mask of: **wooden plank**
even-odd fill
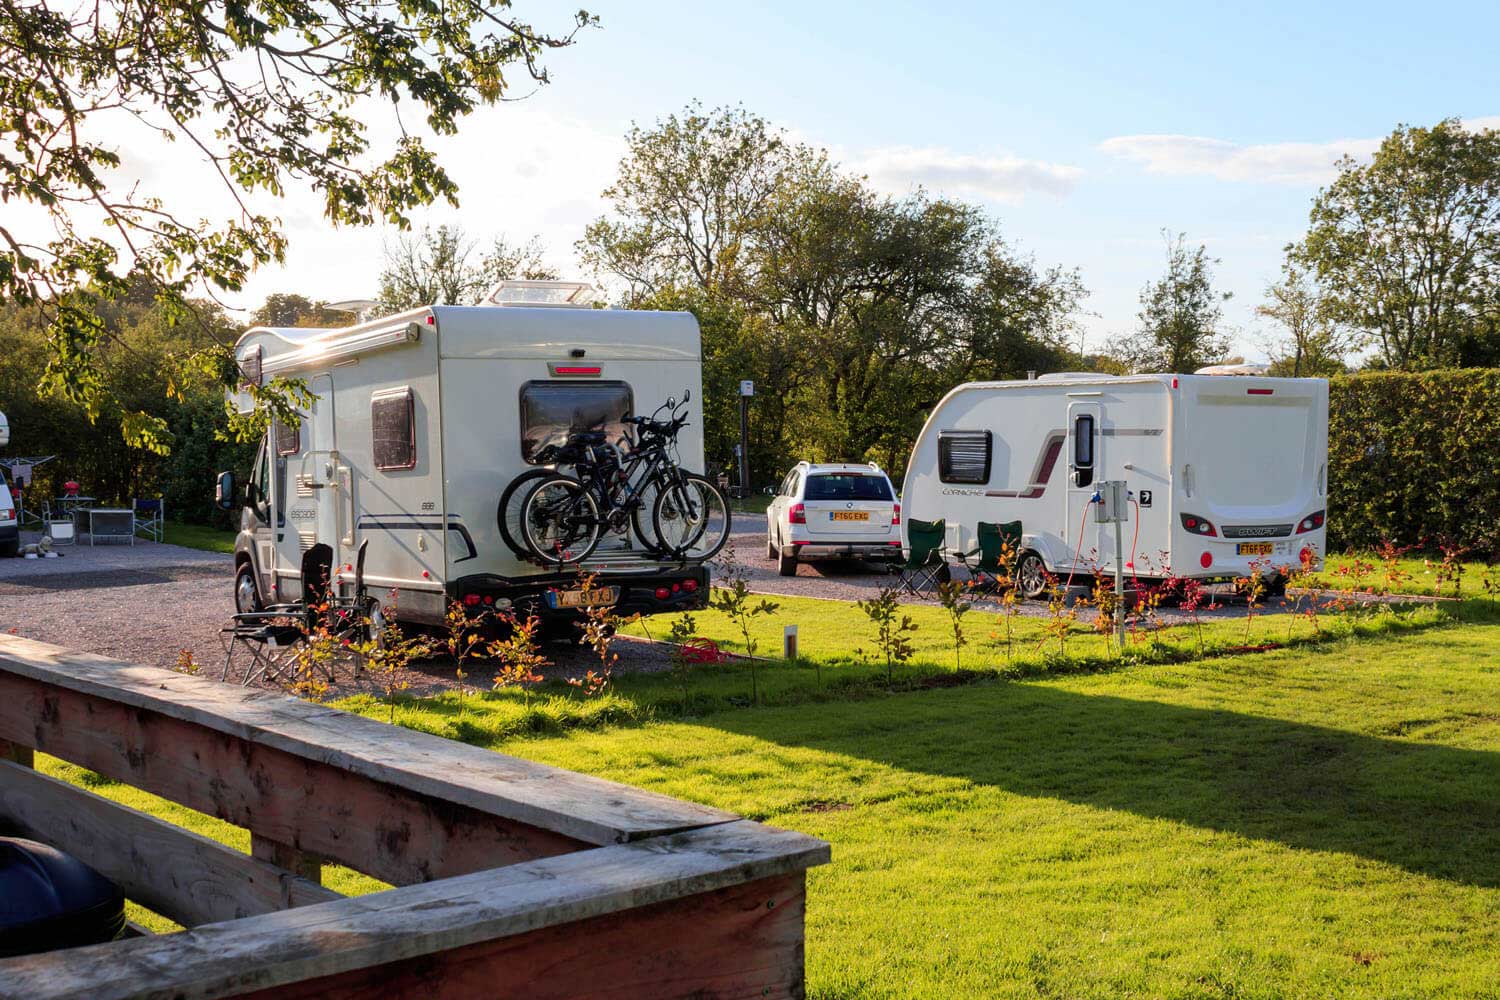
[[[471,1000],[476,997],[523,997],[527,1000],[660,1000],[670,997],[752,1000],[804,997],[804,876],[799,872],[403,961],[244,995],[240,1000],[363,1000],[370,997],[418,1000]]]
[[[186,932],[0,961],[0,998],[32,1000],[158,998],[210,1000],[436,955],[457,949],[798,872],[828,860],[828,845],[805,835],[742,821],[664,837],[589,850],[419,885],[197,928]]]
[[[38,749],[235,824],[299,851],[336,861],[393,884],[404,885],[582,849],[590,845],[560,835],[388,785],[322,761],[299,756],[172,717],[87,694],[59,688],[0,670],[0,735],[24,727]]]
[[[398,788],[458,804],[590,844],[618,843],[736,819],[726,812],[400,728],[275,693],[220,684],[212,680],[66,650],[16,636],[0,635],[0,672],[37,681],[48,686],[113,701],[340,768]],[[0,737],[29,742],[30,728],[0,718]]]
[[[32,749],[28,746],[6,740],[0,738],[0,760],[13,762],[26,767],[34,767],[34,754]]]
[[[0,825],[77,857],[120,886],[127,897],[183,925],[212,923],[339,899],[340,894],[298,877],[284,868],[248,856],[209,839],[77,787],[7,761],[0,761]]]

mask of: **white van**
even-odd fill
[[[0,468],[0,557],[15,557],[19,550],[19,536],[18,511],[7,482],[3,468]],[[0,411],[0,447],[7,445],[10,439],[10,434],[8,421],[4,413]]]
[[[905,522],[945,520],[949,553],[975,549],[977,524],[1021,521],[1023,541],[1015,572],[1023,596],[1039,596],[1046,588],[1045,577],[1115,571],[1114,525],[1095,522],[1098,482],[1123,479],[1132,496],[1125,531],[1126,572],[1146,581],[1171,575],[1217,581],[1247,574],[1255,560],[1265,569],[1298,563],[1304,549],[1321,556],[1326,549],[1328,389],[1327,380],[1172,374],[1127,376],[1069,372],[1030,380],[963,384],[950,392],[932,412],[915,444],[904,483]]]
[[[565,629],[575,616],[577,567],[544,566],[506,543],[499,527],[499,502],[508,484],[539,465],[538,456],[548,444],[561,444],[571,432],[602,426],[612,442],[624,433],[626,416],[650,413],[671,396],[701,397],[700,336],[690,313],[578,308],[537,303],[540,282],[525,282],[525,305],[511,305],[503,282],[485,306],[431,306],[342,329],[254,328],[239,338],[235,352],[245,379],[265,381],[279,374],[304,380],[315,398],[296,428],[275,424],[261,446],[245,499],[236,547],[236,605],[242,610],[300,598],[304,555],[316,549],[336,586],[349,586],[359,544],[369,540],[365,573],[370,594],[403,620],[438,624],[454,599],[481,610],[517,607]],[[702,607],[707,595],[708,572],[699,562],[661,558],[634,546],[627,532],[609,534],[581,568],[598,576],[603,593],[590,596],[625,611],[657,612]],[[676,441],[684,469],[703,468],[700,405]],[[234,477],[220,476],[219,503],[227,509],[239,503]],[[252,404],[243,390],[234,399],[243,410]]]

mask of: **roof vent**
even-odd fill
[[[1268,366],[1257,364],[1222,364],[1207,366],[1196,370],[1193,374],[1200,375],[1225,376],[1266,376],[1269,370]]]
[[[505,280],[500,282],[483,297],[482,304],[506,307],[559,307],[590,308],[599,296],[592,285],[584,282],[531,280]]]

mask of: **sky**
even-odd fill
[[[606,207],[600,197],[623,151],[623,133],[701,100],[706,107],[740,103],[898,195],[917,185],[985,206],[1014,246],[1044,266],[1078,267],[1089,293],[1085,330],[1090,350],[1135,327],[1140,289],[1164,270],[1163,228],[1185,233],[1219,259],[1216,284],[1233,295],[1224,312],[1238,353],[1262,359],[1269,330],[1253,316],[1265,286],[1277,276],[1284,246],[1302,235],[1312,198],[1340,155],[1367,156],[1398,123],[1427,125],[1447,116],[1500,128],[1500,80],[1493,53],[1500,30],[1500,3],[1153,3],[896,4],[865,2],[689,3],[595,0],[587,6],[603,23],[545,60],[554,81],[523,100],[479,111],[439,147],[461,188],[462,208],[424,212],[422,222],[461,223],[473,237],[540,238],[565,277],[581,277],[571,245]],[[384,230],[330,229],[308,197],[294,196],[279,207],[291,241],[287,266],[258,273],[236,303],[253,308],[271,291],[293,291],[328,300],[374,295],[381,265]],[[543,29],[566,29],[569,5],[515,0],[515,12]],[[151,170],[150,147],[136,151],[140,170]]]

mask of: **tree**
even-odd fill
[[[1386,366],[1410,370],[1458,364],[1467,349],[1494,356],[1500,327],[1500,130],[1469,131],[1457,119],[1447,119],[1430,128],[1399,126],[1383,142],[1368,165],[1346,157],[1338,162],[1339,177],[1314,199],[1307,236],[1288,250],[1294,262],[1310,271],[1327,292],[1329,309],[1338,321],[1374,336]]]
[[[386,247],[386,268],[380,278],[379,308],[385,315],[431,304],[475,305],[497,282],[517,277],[532,280],[554,280],[559,276],[542,261],[543,248],[536,237],[523,244],[510,244],[503,236],[496,239],[488,252],[477,262],[472,259],[477,245],[460,226],[440,226],[435,230],[424,227],[419,236],[399,236],[395,245]]]
[[[268,296],[264,304],[251,315],[250,325],[274,327],[326,327],[346,325],[356,320],[354,314],[346,311],[329,309],[326,302],[313,301],[302,295],[293,293],[274,293]]]
[[[741,108],[718,108],[706,113],[694,102],[680,116],[672,114],[649,130],[634,126],[626,135],[627,151],[620,163],[616,181],[602,193],[611,202],[615,217],[603,217],[590,224],[577,246],[583,263],[598,273],[625,281],[628,301],[675,286],[690,286],[707,291],[721,290],[737,275],[752,227],[790,169],[823,162],[823,154],[787,141],[784,131]]]
[[[1271,375],[1296,377],[1333,375],[1345,371],[1343,358],[1355,345],[1355,337],[1336,323],[1321,290],[1304,271],[1289,263],[1284,267],[1281,280],[1268,286],[1264,302],[1255,309],[1256,316],[1275,322],[1285,333],[1268,347],[1271,355]]]
[[[1218,330],[1222,317],[1221,303],[1231,298],[1230,293],[1217,293],[1212,286],[1212,266],[1220,262],[1208,256],[1204,245],[1189,250],[1184,235],[1162,230],[1167,250],[1167,271],[1160,280],[1147,283],[1140,296],[1139,328],[1136,333],[1118,345],[1114,351],[1133,371],[1188,372],[1220,360],[1228,352],[1228,339]]]
[[[377,148],[366,131],[381,105],[419,118],[434,135],[451,135],[475,106],[497,102],[512,89],[506,72],[516,64],[537,85],[549,79],[539,61],[546,50],[566,45],[595,18],[580,10],[562,35],[546,34],[509,15],[509,4],[462,0],[438,5],[369,0],[232,0],[223,4],[141,4],[109,0],[87,6],[0,3],[0,133],[7,137],[0,159],[0,201],[30,203],[36,213],[8,212],[0,229],[0,301],[41,309],[49,326],[49,362],[43,386],[97,416],[110,391],[102,369],[101,344],[113,336],[100,309],[128,294],[136,277],[146,280],[170,324],[190,319],[211,330],[192,294],[239,289],[255,267],[284,259],[286,241],[278,220],[263,212],[258,196],[277,198],[292,184],[305,184],[320,194],[330,224],[364,225],[380,219],[404,228],[413,209],[440,199],[457,205],[457,187],[419,136],[399,127],[396,140]],[[167,191],[154,191],[121,175],[121,159],[103,130],[113,125],[136,128],[140,143],[151,142],[158,174],[170,177],[172,165],[204,159],[219,173],[227,219],[219,225],[178,217]],[[162,417],[135,408],[121,413],[120,427],[130,443],[164,451],[167,433]],[[198,376],[233,380],[226,344],[215,342],[186,360]],[[256,391],[260,402],[284,410],[289,387],[276,382]]]

